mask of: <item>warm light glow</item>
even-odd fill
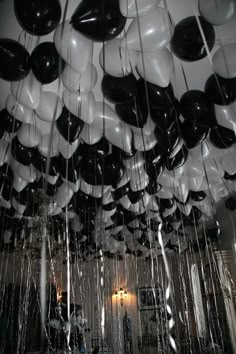
[[[125,289],[124,291],[123,288],[120,288],[119,290],[115,292],[115,294],[116,300],[120,300],[120,303],[122,307],[124,302],[124,301],[127,297],[128,293]]]
[[[62,297],[61,292],[60,290],[57,290],[57,301],[58,303],[61,302]]]

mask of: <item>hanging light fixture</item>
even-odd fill
[[[123,307],[124,300],[127,298],[128,292],[122,288],[119,289],[119,290],[115,292],[116,299],[117,301],[120,300],[121,307],[122,305]]]

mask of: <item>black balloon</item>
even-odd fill
[[[146,162],[147,163],[154,164],[158,164],[162,165],[164,161],[164,156],[163,151],[161,146],[158,143],[153,147],[154,148],[147,151],[143,152],[143,156]]]
[[[131,101],[136,97],[138,89],[137,83],[138,85],[138,83],[134,75],[130,73],[130,75],[120,78],[121,77],[114,77],[109,75],[105,75],[103,78],[101,85],[102,91],[105,97],[110,101],[115,104],[117,104],[126,103]]]
[[[166,87],[161,87],[157,85],[148,82],[143,79],[139,79],[138,82],[138,92],[140,99],[147,102],[147,97],[151,108],[156,109],[172,105],[175,101],[175,98],[173,88],[171,83]]]
[[[158,128],[164,131],[170,130],[175,123],[179,121],[178,120],[180,113],[178,109],[179,104],[177,100],[176,100],[169,106],[159,106],[153,107],[153,105],[150,109],[151,118]]]
[[[236,179],[236,173],[232,175],[231,175],[226,172],[224,174],[224,179],[232,181],[235,181]]]
[[[164,168],[164,163],[160,164],[161,163],[148,163],[148,161],[145,165],[145,170],[150,178],[154,180],[159,178],[163,172]]]
[[[33,51],[31,55],[31,60],[32,70],[36,78],[43,84],[48,84],[52,82],[58,78],[63,71],[65,66],[64,62],[59,55],[57,51],[53,42],[43,42],[36,47]]]
[[[74,28],[81,32],[85,36],[95,41],[101,42],[110,40],[116,37],[121,33],[125,26],[126,20],[121,14],[118,0],[82,0],[79,4],[74,13],[71,19],[71,22]]]
[[[77,193],[75,193],[73,200],[73,205],[76,211],[79,211],[80,215],[86,209],[96,209],[101,203],[101,199],[99,198],[95,198],[86,194],[79,190]]]
[[[103,205],[103,209],[106,211],[111,211],[115,209],[117,204],[116,204],[115,200],[114,202],[111,202],[107,204]]]
[[[185,93],[182,97],[180,101],[181,112],[185,120],[189,121],[196,125],[207,128],[211,128],[215,127],[217,123],[214,109],[214,105],[208,100],[207,95],[203,92],[199,90],[190,90]]]
[[[175,156],[171,158],[167,158],[166,162],[166,166],[168,170],[173,170],[178,168],[182,166],[186,161],[188,157],[188,150],[184,144],[181,149],[179,151]]]
[[[33,157],[31,162],[39,171],[43,173],[47,173],[51,176],[57,176],[58,172],[58,157],[53,157],[49,159],[49,167],[47,172],[47,157],[44,156],[40,154],[40,153],[36,148],[34,151]]]
[[[14,40],[5,38],[0,38],[0,77],[7,81],[16,81],[24,79],[28,74],[31,68],[30,56],[28,52],[21,44]]]
[[[25,205],[29,204],[34,201],[35,201],[35,198],[37,190],[37,183],[33,182],[35,183],[30,183],[20,192],[16,192],[14,189],[14,196],[18,203]],[[33,203],[36,204],[36,203],[37,202]],[[35,206],[36,208],[36,205]]]
[[[209,100],[215,104],[220,105],[228,105],[233,102],[236,98],[236,78],[230,79],[223,78],[215,74],[212,74],[207,80],[205,84],[205,92]]]
[[[13,172],[11,168],[8,164],[4,163],[0,168],[0,193],[3,198],[8,201],[9,200],[11,199],[12,188],[13,188],[12,186],[14,178],[14,176]]]
[[[83,142],[79,145],[78,152],[79,155],[85,158],[94,159],[99,159],[105,157],[109,152],[109,145],[108,141],[105,138],[101,138],[97,143],[91,145]]]
[[[130,184],[128,181],[128,183],[121,187],[116,189],[113,193],[112,191],[112,195],[115,201],[118,201],[120,199],[130,191]]]
[[[193,201],[199,202],[205,199],[206,197],[206,193],[203,191],[190,191],[190,196]]]
[[[218,148],[222,149],[226,149],[232,146],[236,142],[236,138],[235,133],[231,130],[222,126],[218,125],[217,126],[216,128],[211,130],[209,137],[212,144]]]
[[[56,122],[57,126],[58,129],[60,133],[64,138],[66,140],[70,143],[74,142],[79,136],[84,126],[84,122],[74,115],[64,106],[61,114],[57,120]]]
[[[195,15],[182,20],[176,25],[173,37],[172,36],[171,45],[172,49],[175,55],[182,60],[191,62],[199,60],[207,56],[207,51]],[[209,23],[202,17],[198,17],[200,22],[201,28],[203,32],[209,51],[213,49],[215,42],[215,34],[214,27]]]
[[[128,124],[136,127],[143,128],[145,125],[147,121],[148,115],[148,109],[146,105],[147,104],[142,104],[142,101],[141,101],[137,98],[132,101],[128,103],[124,104],[116,104],[115,106],[115,110],[118,115],[122,121]]]
[[[162,151],[166,154],[170,154],[175,148],[180,141],[181,139],[181,129],[179,123],[172,124],[172,128],[167,131],[163,131],[156,127],[154,132],[158,143]]]
[[[48,182],[42,177],[41,177],[38,182],[38,188],[43,189],[49,197],[50,196],[54,196],[58,189],[60,185],[62,185],[64,183],[62,179],[60,178],[58,178],[57,182],[53,185]]]
[[[185,201],[186,202],[180,201],[175,195],[174,198],[176,201],[178,203],[185,206],[188,204],[190,198],[190,194],[189,193],[187,197]]]
[[[132,146],[132,150],[129,152],[124,151],[113,145],[112,146],[112,151],[113,155],[118,156],[116,157],[122,160],[126,160],[129,159],[135,155],[136,151],[133,145]]]
[[[232,211],[236,210],[236,199],[235,199],[231,197],[227,199],[225,203],[227,209],[231,211]]]
[[[34,35],[39,36],[43,36],[48,34],[56,28],[60,21],[61,15],[61,6],[59,0],[14,0],[14,8],[17,19],[20,24],[24,30]]]
[[[22,123],[22,122],[16,119],[11,115],[8,112],[6,108],[0,111],[0,121],[1,127],[3,127],[6,132],[11,133],[15,133],[21,127]]]
[[[174,206],[175,202],[174,198],[170,198],[166,199],[162,198],[156,198],[160,208],[160,211],[164,211],[166,209],[170,209]]]
[[[185,121],[183,122],[182,127],[182,135],[186,145],[188,149],[192,149],[201,143],[205,140],[209,132],[209,129],[192,123],[193,122]]]
[[[12,145],[11,150],[12,155],[16,160],[22,164],[27,166],[33,163],[34,148],[29,148],[22,145],[17,138],[16,136],[12,141]]]
[[[116,188],[123,176],[125,171],[125,169],[120,159],[118,159],[115,155],[111,154],[104,158],[104,183],[108,185],[112,185],[113,188]]]
[[[140,190],[136,192],[133,192],[131,189],[128,193],[128,197],[132,204],[134,204],[141,200],[143,197],[145,193],[145,190]]]
[[[88,159],[84,158],[82,158],[79,165],[80,172],[82,177],[85,181],[86,182],[91,185],[103,185],[104,183],[104,178],[103,174],[104,170],[104,161],[97,161],[93,159],[89,158]]]
[[[153,180],[154,179],[150,179],[149,182],[148,186],[144,189],[146,190],[148,194],[153,195],[159,192],[157,191],[160,191],[161,187],[155,179]]]

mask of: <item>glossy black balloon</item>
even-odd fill
[[[205,84],[205,92],[209,101],[213,102],[214,104],[221,105],[228,105],[233,102],[236,98],[236,78],[230,79],[223,78],[215,74],[212,74],[207,80]]]
[[[61,114],[57,120],[56,121],[57,128],[60,133],[64,138],[66,140],[70,143],[74,142],[79,136],[84,126],[84,122],[74,115],[64,106]]]
[[[31,60],[32,70],[36,78],[43,84],[48,84],[52,82],[58,78],[64,70],[65,64],[59,55],[53,42],[43,42],[38,45],[33,51],[31,55]]]
[[[236,173],[232,175],[231,175],[226,172],[224,174],[224,179],[232,181],[235,181],[236,179]]]
[[[141,200],[143,197],[145,193],[145,190],[140,190],[136,192],[133,192],[131,189],[128,193],[128,197],[132,204],[134,204]]]
[[[147,105],[147,97],[151,108],[156,109],[163,107],[169,106],[173,104],[175,100],[175,98],[172,84],[171,83],[166,87],[161,87],[159,86],[146,81],[143,79],[139,79],[138,82],[138,94],[141,100]]]
[[[115,110],[118,115],[122,121],[132,126],[142,128],[144,127],[147,121],[148,115],[148,109],[146,105],[147,104],[142,104],[142,102],[137,98],[132,101],[128,103],[124,104],[116,104],[115,106]]]
[[[103,210],[107,211],[111,211],[115,209],[117,204],[116,203],[114,200],[113,202],[111,202],[107,204],[103,205]]]
[[[206,138],[209,132],[209,129],[192,123],[193,122],[185,121],[183,122],[182,127],[182,135],[186,145],[188,149],[192,149],[202,143]]]
[[[150,178],[154,180],[159,178],[162,174],[164,169],[164,161],[162,164],[158,163],[148,163],[148,161],[145,165],[145,170]]]
[[[25,205],[29,204],[34,201],[35,201],[35,198],[37,190],[37,183],[33,182],[34,183],[29,183],[22,191],[18,192],[17,193],[15,189],[14,192],[14,196],[18,203]],[[36,201],[35,204],[37,204]]]
[[[189,61],[191,62],[199,60],[207,56],[207,48],[206,48],[195,16],[191,16],[186,18],[181,21],[175,26],[175,30],[171,42],[171,46],[174,53],[177,57],[184,61]],[[200,25],[204,35],[209,51],[213,49],[215,42],[215,34],[214,27],[203,18],[199,16]]]
[[[8,201],[11,199],[11,195],[13,186],[14,175],[12,170],[10,166],[8,164],[4,163],[0,168],[0,191],[1,195],[4,199]]]
[[[16,81],[24,79],[29,73],[31,66],[30,56],[27,50],[18,42],[14,40],[6,38],[0,38],[0,78],[1,78],[7,81]]]
[[[130,190],[130,182],[128,182],[128,183],[121,187],[114,190],[116,191],[112,192],[113,199],[116,201],[119,201],[124,195],[128,194],[128,193]]]
[[[232,197],[231,197],[226,200],[225,205],[228,210],[232,211],[236,210],[236,199],[235,199]]]
[[[180,141],[181,139],[181,133],[182,135],[180,124],[176,123],[171,126],[173,127],[167,131],[163,131],[156,127],[154,131],[157,141],[160,147],[164,154],[169,154],[173,151]]]
[[[175,202],[174,198],[170,198],[166,199],[162,198],[156,198],[160,208],[160,211],[164,211],[166,209],[170,209],[174,206]]]
[[[206,193],[203,191],[190,191],[190,196],[193,201],[199,202],[205,199],[206,197]]]
[[[168,223],[165,223],[164,225],[163,223],[162,230],[165,234],[169,234],[170,233],[174,231],[172,230],[174,230],[172,225]]]
[[[199,90],[190,90],[185,93],[181,98],[180,102],[181,112],[185,120],[193,123],[193,124],[201,126],[207,128],[213,128],[217,123],[214,109],[214,105],[208,99],[207,95],[203,92]]]
[[[34,151],[33,158],[31,162],[40,172],[45,173],[47,172],[47,157],[44,156],[40,154],[40,153],[36,148]],[[58,172],[58,157],[57,156],[50,158],[49,165],[48,174],[51,176],[57,176]]]
[[[5,163],[1,166],[0,167],[0,179],[2,180],[6,180],[4,179],[8,180],[13,183],[14,179],[14,175],[11,166],[6,163]]]
[[[147,151],[143,152],[143,156],[146,162],[147,163],[154,164],[158,164],[162,165],[164,160],[164,154],[161,146],[158,143],[153,147],[154,148]]]
[[[86,142],[81,142],[81,144],[79,146],[78,151],[79,155],[85,158],[93,159],[97,159],[104,158],[109,152],[109,144],[106,138],[102,138],[96,143],[92,145],[88,144],[84,143]]]
[[[189,193],[187,197],[185,201],[186,202],[180,201],[175,195],[174,198],[178,204],[179,203],[181,205],[182,205],[186,206],[188,203],[190,198],[190,194]]]
[[[74,13],[71,19],[72,26],[80,32],[85,36],[95,41],[101,42],[110,40],[116,37],[121,33],[125,26],[126,20],[121,14],[119,6],[119,0],[82,0],[79,4]]]
[[[164,131],[170,130],[175,123],[179,121],[178,120],[180,113],[178,108],[179,105],[177,100],[175,100],[174,103],[169,106],[161,106],[151,107],[150,111],[151,117],[151,118],[158,128]]]
[[[85,181],[86,182],[91,185],[103,185],[104,183],[104,175],[103,177],[104,169],[104,160],[100,161],[101,160],[97,161],[95,160],[90,158],[86,159],[87,158],[82,158],[79,165],[80,174]]]
[[[107,156],[106,156],[104,160],[104,184],[108,185],[112,185],[113,188],[116,188],[123,176],[125,171],[125,169],[120,159],[118,159],[115,155],[111,154]]]
[[[117,210],[115,214],[111,216],[111,218],[115,225],[116,226],[126,225],[133,221],[137,218],[137,215],[127,210],[120,205],[118,203],[117,208]]]
[[[41,177],[38,182],[38,188],[39,188],[45,191],[48,196],[54,196],[56,193],[59,187],[64,183],[62,179],[60,178],[58,178],[57,183],[53,185],[48,182],[42,177]]]
[[[102,80],[101,86],[102,90],[102,91],[105,97],[110,101],[115,104],[117,104],[126,103],[131,101],[137,96],[138,86],[138,82],[134,75],[130,74],[124,77],[115,77],[105,74]]]
[[[214,129],[212,129],[209,135],[210,140],[212,144],[218,148],[222,149],[226,149],[230,147],[234,144],[236,143],[236,138],[235,133],[231,130],[220,125],[216,125],[218,126]]]
[[[33,148],[29,148],[22,145],[17,138],[16,136],[12,141],[11,151],[12,155],[16,160],[22,164],[27,166],[34,162],[33,160],[34,152],[35,149]]]
[[[148,194],[153,195],[159,192],[161,188],[162,187],[158,184],[157,180],[150,179],[149,182],[148,186],[144,189],[146,190]]]
[[[79,176],[77,169],[78,166],[75,165],[74,160],[73,158],[67,159],[66,159],[60,154],[58,157],[58,170],[61,176],[71,182],[74,183],[78,180]]]
[[[86,209],[93,208],[91,209],[96,209],[100,204],[101,206],[101,198],[95,198],[86,194],[80,190],[76,193],[75,194],[73,200],[73,205],[76,211],[78,211],[79,209],[80,212]]]
[[[188,150],[184,144],[181,149],[179,151],[175,156],[171,158],[167,157],[166,161],[166,165],[167,169],[171,171],[180,167],[185,163],[188,157]]]
[[[61,6],[59,0],[14,0],[14,8],[16,17],[23,29],[31,34],[38,36],[42,36],[46,35],[55,30],[60,21],[61,17]]]
[[[14,133],[18,131],[22,124],[22,122],[16,119],[11,115],[8,112],[6,108],[4,108],[4,109],[0,111],[0,122],[1,126],[6,132],[10,133]]]

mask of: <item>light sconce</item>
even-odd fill
[[[116,301],[120,300],[121,307],[122,305],[123,307],[124,300],[127,298],[128,292],[122,288],[119,289],[119,290],[115,292]]]
[[[57,290],[57,303],[60,303],[62,298],[62,294],[60,290]]]

